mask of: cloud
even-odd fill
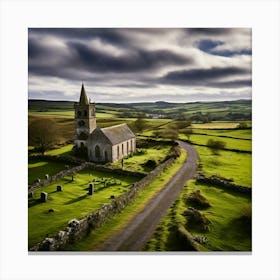
[[[30,28],[28,34],[29,97],[33,98],[78,100],[80,83],[84,80],[88,92],[93,94],[100,99],[113,102],[123,98],[128,102],[133,100],[144,101],[167,98],[173,98],[175,102],[180,99],[186,101],[195,96],[199,99],[199,94],[192,95],[199,88],[203,94],[203,99],[208,94],[217,98],[232,96],[237,99],[235,92],[245,92],[246,99],[251,89],[251,29],[243,28],[118,28]],[[213,91],[219,92],[219,88],[223,90],[222,94],[214,95]]]

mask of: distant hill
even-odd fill
[[[176,103],[172,103],[163,101],[151,102],[129,103],[120,104],[116,103],[97,103],[96,108],[97,112],[104,113],[109,112],[113,113],[118,117],[124,117],[128,118],[132,117],[163,118],[171,118],[176,119],[191,118],[195,120],[199,120],[207,118],[210,120],[251,120],[252,100],[236,100],[234,101],[206,102]],[[50,111],[68,111],[74,109],[74,102],[70,101],[59,101],[37,100],[33,99],[28,101],[29,111],[45,112]]]

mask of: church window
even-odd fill
[[[105,162],[108,162],[108,152],[106,151],[104,152]]]
[[[129,152],[129,142],[127,142],[127,155]]]
[[[117,158],[119,158],[119,154],[120,154],[119,150],[119,146],[117,146]]]
[[[124,144],[122,144],[122,156],[124,153]]]
[[[87,116],[87,110],[84,110],[84,116]]]
[[[133,140],[131,140],[131,151],[135,150],[133,148]]]
[[[95,157],[98,159],[102,158],[101,157],[100,148],[97,144],[95,147]]]
[[[91,116],[94,116],[94,110],[91,110]]]

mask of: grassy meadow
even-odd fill
[[[252,124],[250,120],[251,108],[251,101],[236,101],[232,102],[217,102],[203,103],[199,102],[182,104],[168,103],[164,102],[131,104],[97,104],[97,125],[101,128],[126,122],[133,130],[135,121],[140,115],[145,117],[145,125],[143,131],[137,131],[138,141],[138,152],[132,157],[124,158],[124,170],[149,172],[154,168],[146,165],[148,160],[152,160],[158,164],[170,153],[171,145],[153,142],[146,146],[141,146],[141,139],[164,140],[160,137],[154,138],[155,131],[163,132],[174,129],[178,131],[178,137],[183,140],[188,140],[184,130],[185,118],[195,118],[191,125],[192,133],[189,139],[199,155],[199,170],[203,171],[207,176],[216,175],[230,179],[235,183],[248,187],[252,187]],[[205,236],[208,241],[200,246],[206,251],[251,251],[251,228],[249,223],[251,204],[251,198],[247,195],[232,191],[226,191],[215,186],[198,184],[192,179],[185,187],[166,215],[159,224],[153,236],[143,249],[145,251],[179,251],[184,250],[176,238],[176,226],[180,223],[194,236]],[[35,198],[29,199],[28,218],[28,239],[29,247],[42,240],[47,234],[50,236],[65,228],[68,221],[74,218],[80,218],[97,209],[104,203],[110,202],[111,195],[118,196],[127,190],[131,184],[139,179],[89,170],[84,170],[77,174],[73,183],[70,176],[38,189],[35,193]],[[174,165],[165,172],[139,194],[134,203],[126,207],[123,212],[113,217],[85,238],[67,249],[82,251],[98,250],[99,245],[131,221],[135,215],[141,211],[155,194],[162,189],[169,180],[174,176],[187,156],[184,151]],[[60,135],[60,146],[45,153],[48,155],[71,156],[72,144],[74,137],[74,117],[73,102],[59,102],[35,101],[29,103],[29,123],[39,118],[48,118],[54,120]],[[211,205],[208,209],[199,209],[210,221],[209,232],[202,232],[191,226],[183,213],[191,205],[186,199],[194,190],[199,190]],[[38,178],[44,178],[46,174],[53,175],[65,169],[65,164],[48,161],[37,161],[28,159],[28,184],[32,183]],[[206,145],[209,139],[223,141],[226,146],[215,155]],[[96,178],[95,191],[93,196],[87,195],[88,183]],[[39,198],[41,190],[49,193],[49,199],[47,203],[40,203]],[[203,123],[199,118],[210,116],[214,120]],[[106,165],[121,169],[121,162]],[[63,185],[63,192],[56,192],[56,185]],[[246,123],[247,128],[239,129],[241,123]],[[112,183],[104,187],[105,178]],[[54,212],[48,213],[49,209],[53,208]],[[33,146],[27,149],[32,152]],[[239,152],[229,150],[241,150]]]

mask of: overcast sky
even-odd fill
[[[251,29],[208,28],[168,29],[122,29],[58,28],[47,29],[43,28],[29,29],[28,35],[29,99],[64,100],[78,101],[81,85],[83,80],[88,97],[97,102],[113,102],[118,103],[160,101],[177,102],[209,101],[224,100],[251,99]]]

